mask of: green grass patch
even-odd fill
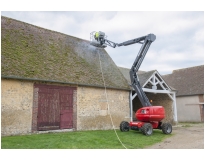
[[[114,130],[100,130],[96,131],[78,131],[72,132],[54,133],[36,134],[17,136],[11,136],[1,137],[1,148],[4,149],[122,149],[124,148],[118,140]],[[154,130],[152,136],[147,136],[143,135],[140,131],[135,131],[123,132],[116,130],[119,137],[125,146],[129,149],[140,149],[154,144],[160,142],[166,138],[170,137],[172,135],[167,135],[163,134],[161,130]]]

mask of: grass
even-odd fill
[[[54,133],[36,134],[16,136],[11,136],[1,137],[1,148],[4,149],[122,149],[124,148],[118,140],[114,130],[108,130],[104,131],[100,130],[101,131],[78,131],[72,132]],[[153,136],[147,136],[143,135],[140,131],[135,131],[123,132],[116,130],[117,134],[124,145],[129,149],[142,149],[150,145],[160,142],[166,138],[171,137],[172,135],[167,135],[163,134],[161,130],[153,130]]]

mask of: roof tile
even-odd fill
[[[90,45],[89,41],[81,39],[46,29],[26,23],[2,16],[1,20],[1,72],[2,76],[8,76],[26,78],[40,79],[80,84],[104,86],[101,72],[99,59],[99,55],[102,62],[103,71],[106,84],[107,87],[111,87],[125,89],[129,89],[129,87],[126,80],[111,58],[105,50],[94,47]]]
[[[177,96],[188,95],[204,94],[204,65],[199,65],[201,66],[195,66],[193,67],[176,70],[173,71],[172,74],[164,75],[162,76],[169,85],[177,89]]]

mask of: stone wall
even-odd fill
[[[87,87],[75,86],[78,89],[74,91],[73,104],[73,124],[74,130],[104,130],[113,128],[111,120],[112,119],[115,128],[119,128],[120,123],[124,120],[128,121],[130,120],[129,97],[129,91],[115,90],[111,89],[107,89],[107,93],[109,107],[107,103],[104,88]],[[1,84],[1,136],[11,135],[26,134],[37,132],[37,115],[38,107],[36,106],[38,101],[36,98],[36,91],[34,91],[34,83],[37,82],[30,81],[12,80],[6,79],[2,79]],[[47,82],[42,84],[65,86],[60,84],[48,83]],[[111,118],[108,110],[108,106],[111,114]],[[65,85],[68,86],[72,86],[74,85]]]
[[[152,100],[152,103],[150,103],[154,106],[163,106],[165,110],[165,118],[161,121],[164,122],[169,122],[173,124],[175,123],[174,121],[174,117],[173,102],[170,97],[166,94],[162,94],[162,93],[160,94],[152,94],[150,100]]]
[[[113,128],[111,120],[112,117],[112,120],[115,128],[119,128],[120,123],[124,120],[129,121],[130,116],[129,103],[129,91],[107,89],[108,105],[106,99],[105,90],[102,88],[80,87],[78,87],[77,94],[77,130],[102,130],[111,129]],[[109,110],[111,114],[111,119],[110,117]]]
[[[32,114],[33,96],[33,84],[32,82],[28,82],[17,80],[10,80],[2,79],[1,82],[1,135],[12,135],[30,133],[31,131]]]

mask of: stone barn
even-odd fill
[[[199,65],[201,66],[197,66],[186,68],[175,70],[171,74],[165,75],[163,77],[167,82],[169,85],[177,89],[176,96],[177,109],[178,119],[179,122],[204,122],[204,65]]]
[[[2,49],[1,60],[1,131],[2,135],[7,135],[24,134],[41,131],[65,129],[82,130],[90,130],[113,129],[109,114],[110,110],[115,128],[119,128],[120,121],[130,119],[129,98],[130,87],[128,85],[126,80],[106,51],[103,49],[99,49],[90,45],[88,41],[77,38],[12,19],[1,16],[1,45]],[[101,62],[110,109],[109,111],[106,99],[104,83],[100,65],[100,60]]]
[[[26,134],[46,131],[51,130],[100,130],[113,129],[110,116],[111,114],[113,120],[114,128],[119,128],[121,121],[128,121],[133,120],[132,112],[137,110],[141,106],[124,75],[104,49],[99,49],[90,45],[89,41],[81,39],[46,29],[16,20],[2,16],[1,19],[1,132],[2,136],[9,135]],[[166,105],[167,117],[166,121],[178,121],[175,113],[176,107],[174,104],[174,92],[165,83],[157,71],[152,71],[139,75],[140,81],[144,91],[152,101],[153,105]]]

